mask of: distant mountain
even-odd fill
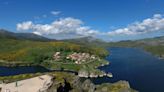
[[[89,36],[87,37],[77,38],[71,39],[61,40],[67,42],[74,43],[82,45],[95,46],[101,47],[99,46],[103,47],[102,46],[104,47],[107,46],[107,42],[103,41],[104,40],[99,39]]]
[[[164,45],[164,36],[160,36],[160,37],[149,38],[140,40],[138,40],[135,42],[141,43],[147,45],[153,46],[160,45]]]
[[[16,39],[15,35],[14,37],[15,34],[6,30],[2,29],[0,29],[0,38],[9,38]]]
[[[131,47],[140,47],[149,46],[153,46],[164,45],[164,36],[160,36],[160,37],[149,38],[143,39],[132,41],[131,40],[116,42],[110,42],[109,45],[112,46],[116,46]]]
[[[2,29],[0,29],[0,38],[4,38],[13,39],[26,40],[39,41],[50,41],[52,40],[45,37],[40,36],[32,33],[16,33],[12,32]]]
[[[54,39],[49,39],[45,37],[41,36],[31,33],[16,33],[12,32],[2,29],[0,29],[0,38],[16,39],[19,40],[25,40],[40,41],[54,41]],[[99,39],[97,39],[93,37],[89,36],[87,37],[77,38],[71,39],[59,40],[61,41],[73,43],[81,45],[93,46],[97,46],[98,47],[103,46],[103,47],[107,45],[108,44],[104,41]]]

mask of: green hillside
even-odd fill
[[[101,57],[105,57],[103,56],[107,55],[107,51],[102,48],[97,48],[84,46],[70,43],[66,42],[54,41],[56,42],[41,42],[25,40],[6,39],[0,39],[1,44],[0,45],[0,58],[1,60],[12,61],[10,62],[14,61],[31,62],[38,63],[39,61],[39,59],[47,59],[51,58],[54,53],[55,52],[59,51],[64,52],[75,52],[73,51],[80,52],[85,52],[97,55]]]
[[[159,58],[164,58],[164,36],[159,37],[151,38],[144,39],[133,41],[127,41],[113,42],[109,43],[109,46],[112,47],[137,47],[142,48],[147,51],[151,53],[156,56],[161,57]]]
[[[45,37],[41,36],[31,33],[16,33],[8,31],[4,29],[0,29],[0,39],[7,39],[5,38],[9,39],[7,38],[21,40],[25,40],[38,41],[52,41],[52,39],[49,39]]]

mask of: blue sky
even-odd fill
[[[57,39],[61,39],[88,36],[92,36],[104,39],[104,40],[111,41],[125,40],[134,39],[139,39],[149,37],[159,36],[164,35],[163,28],[164,30],[164,25],[162,25],[164,18],[163,16],[164,12],[164,0],[0,0],[0,28],[7,29],[11,31],[18,32],[32,32],[44,36]],[[147,19],[151,19],[149,20],[144,22]],[[155,25],[158,24],[160,25]]]

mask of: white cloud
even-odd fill
[[[56,16],[60,14],[62,12],[60,11],[51,11],[51,15],[52,14]]]
[[[28,29],[32,28],[33,24],[32,21],[26,21],[28,22],[18,23],[17,26],[17,30],[30,30]]]
[[[88,26],[84,26],[84,22],[79,19],[76,19],[71,17],[63,18],[58,19],[60,20],[56,20],[51,23],[47,24],[41,24],[35,23],[31,21],[27,21],[20,23],[17,24],[17,30],[22,31],[27,31],[35,33],[33,34],[41,35],[52,38],[57,38],[55,39],[61,38],[59,39],[68,38],[72,38],[88,36],[105,37],[105,36],[108,37],[112,38],[113,37],[117,37],[121,35],[124,36],[128,37],[130,35],[137,35],[142,34],[151,33],[159,31],[164,31],[164,16],[160,14],[155,14],[152,18],[148,18],[143,20],[144,21],[139,22],[135,22],[127,26],[128,27],[118,29],[114,28],[115,30],[107,32],[103,32],[96,30],[93,29]]]
[[[112,36],[119,35],[131,35],[142,34],[152,32],[164,30],[164,16],[160,14],[155,14],[152,18],[148,18],[144,20],[141,22],[136,22],[127,26],[127,27],[119,29],[113,30],[115,31],[108,32],[109,35],[114,35]]]
[[[49,24],[35,24],[31,21],[24,22],[20,23],[17,24],[17,30],[21,31],[25,31],[32,30],[32,32],[36,34],[41,35],[52,36],[50,37],[57,35],[62,35],[70,37],[71,34],[72,38],[74,37],[85,36],[91,36],[95,35],[99,33],[99,31],[94,30],[87,26],[83,26],[84,23],[81,20],[69,17],[66,18],[62,18],[58,20],[56,20]],[[54,36],[53,38],[55,38]]]

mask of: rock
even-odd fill
[[[89,77],[94,78],[98,77],[99,76],[93,73],[90,73]]]
[[[80,77],[83,77],[88,78],[89,76],[89,72],[85,70],[80,70],[78,73],[79,78]]]
[[[108,88],[106,87],[102,87],[101,91],[102,89],[102,92],[108,92]]]
[[[94,92],[95,88],[95,85],[88,79],[84,81],[82,85],[83,90],[85,90],[87,92]]]
[[[112,73],[108,73],[107,76],[108,77],[113,77],[113,74]]]
[[[135,90],[131,89],[129,83],[126,81],[120,81],[113,83],[104,83],[96,85],[97,84],[91,83],[93,82],[89,79],[83,78],[81,78],[75,75],[69,77],[71,77],[71,81],[69,78],[69,83],[70,83],[73,89],[69,92],[138,92]],[[57,92],[54,90],[56,90],[60,82],[61,84],[61,81],[60,80],[56,80],[57,79],[59,78],[56,78],[54,82],[53,85],[47,92]],[[94,76],[94,74],[90,74],[93,76]],[[80,70],[83,71],[84,73],[84,70]],[[83,76],[86,75],[85,73]],[[65,76],[64,74],[63,77]],[[60,76],[61,78],[61,75]]]
[[[102,74],[100,75],[99,76],[99,77],[103,77],[105,75]]]
[[[126,81],[119,81],[115,83],[105,83],[98,85],[96,85],[96,89],[95,92],[138,92],[135,90],[131,89],[128,82]]]

